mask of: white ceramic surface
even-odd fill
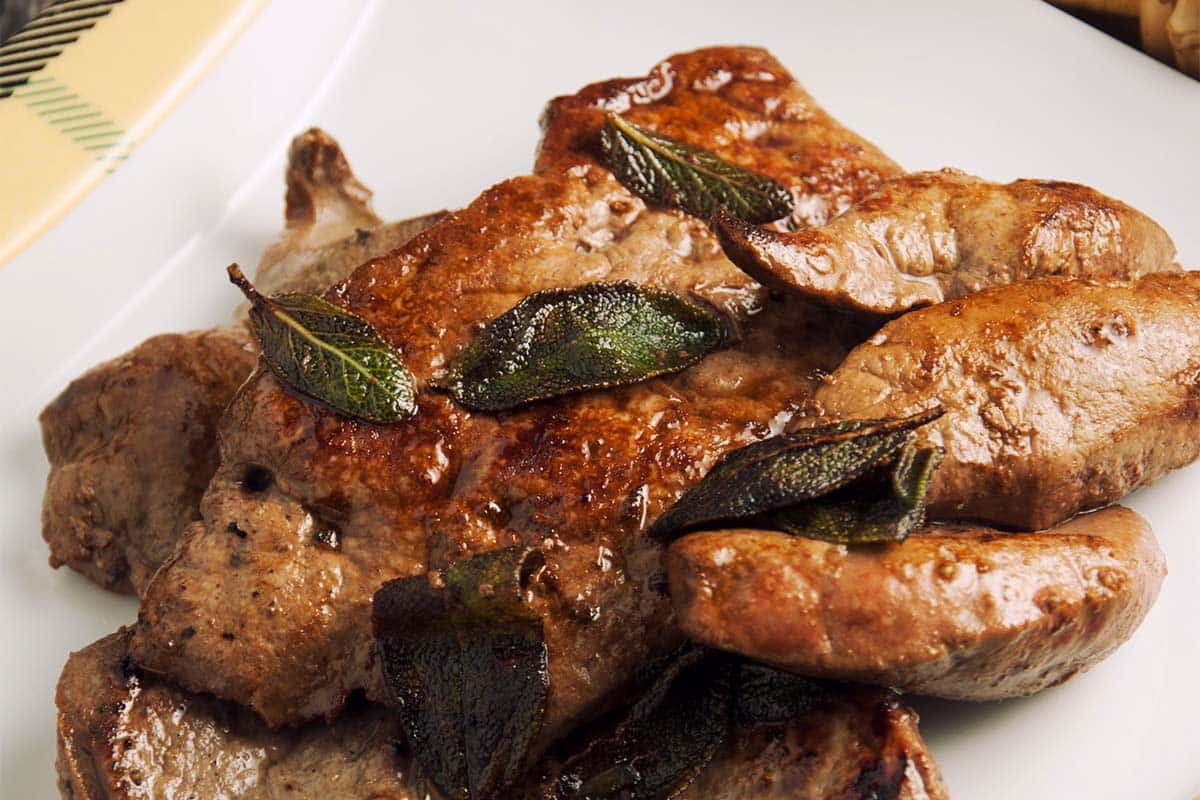
[[[106,594],[69,571],[50,572],[38,531],[45,468],[35,414],[75,374],[157,332],[194,328],[225,320],[238,299],[222,272],[231,259],[252,264],[281,223],[283,153],[291,133],[319,123],[340,139],[360,177],[376,190],[377,209],[389,219],[464,204],[482,188],[530,167],[543,101],[598,78],[641,72],[671,52],[712,43],[753,43],[768,46],[833,113],[912,170],[951,165],[1003,181],[1023,175],[1085,181],[1146,211],[1172,231],[1185,266],[1200,267],[1200,85],[1034,0],[848,3],[748,0],[737,3],[612,0],[594,3],[424,3],[275,0],[216,68],[124,165],[49,234],[0,271],[0,697],[0,797],[53,798],[53,684],[67,653],[134,619],[134,602]],[[1131,642],[1090,673],[1029,700],[974,706],[922,701],[923,729],[957,799],[1057,798],[1191,800],[1200,793],[1200,635],[1200,524],[1194,511],[1200,472],[1195,465],[1132,497],[1129,503],[1153,522],[1172,569],[1157,605]]]

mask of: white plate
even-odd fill
[[[1001,181],[1027,175],[1084,181],[1149,212],[1173,233],[1185,265],[1200,266],[1197,190],[1200,186],[1200,86],[1034,0],[839,3],[612,0],[593,4],[328,3],[317,0],[276,0],[197,89],[118,171],[50,233],[0,271],[0,376],[0,589],[3,641],[0,783],[4,797],[53,798],[53,684],[67,653],[134,619],[133,601],[108,595],[68,571],[50,572],[39,533],[39,504],[46,470],[35,419],[37,411],[79,371],[157,332],[201,327],[224,320],[238,299],[222,273],[229,260],[252,264],[281,224],[282,158],[288,136],[310,123],[322,124],[341,140],[359,176],[376,190],[377,207],[388,219],[463,204],[489,183],[529,170],[543,101],[598,78],[640,73],[671,52],[714,43],[754,43],[768,46],[832,113],[912,169],[954,165]],[[1131,504],[1153,522],[1172,569],[1157,605],[1130,643],[1090,673],[1029,700],[974,706],[921,701],[925,733],[957,798],[1195,798],[1200,790],[1200,635],[1200,525],[1193,510],[1200,488],[1200,468],[1191,467],[1132,497]]]

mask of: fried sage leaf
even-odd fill
[[[925,522],[925,497],[929,481],[945,452],[940,448],[919,448],[909,445],[902,450],[887,479],[857,483],[834,492],[827,496],[775,512],[770,518],[775,527],[792,534],[843,544],[860,544],[902,540]]]
[[[684,369],[721,344],[725,337],[724,319],[712,306],[671,293],[626,282],[588,284],[574,289],[544,291],[529,296],[490,323],[452,365],[444,385],[462,405],[474,410],[494,411],[512,408],[533,401],[595,388],[634,383],[654,376]]]
[[[392,423],[411,416],[416,410],[413,378],[398,354],[381,338],[371,324],[357,315],[315,296],[293,293],[265,297],[255,290],[235,263],[228,268],[229,279],[241,289],[252,305],[248,316],[267,363],[280,381],[298,392],[321,401],[345,414],[373,422]]]
[[[734,710],[736,721],[745,724],[783,724],[802,716],[813,708],[825,695],[825,687],[805,678],[757,662],[741,659],[737,666],[736,689]]]
[[[945,451],[942,447],[923,448],[910,444],[902,450],[896,464],[891,471],[891,488],[896,497],[910,509],[923,508],[926,495],[933,475],[945,455]]]
[[[694,645],[686,645],[610,733],[594,738],[582,752],[567,761],[548,795],[553,800],[650,800],[672,797],[693,781],[730,734],[734,705],[734,671],[728,658]]]
[[[851,420],[797,431],[763,440],[724,455],[697,486],[688,491],[651,526],[649,534],[664,539],[699,526],[748,518],[794,507],[831,494],[873,471],[894,461],[912,438],[914,429],[942,415],[939,407],[904,418],[877,420]],[[859,497],[848,489],[851,500]]]
[[[581,752],[566,761],[546,796],[551,800],[604,799],[657,800],[674,797],[693,781],[740,725],[783,725],[808,713],[826,693],[824,687],[806,679],[733,655],[688,643],[667,661],[647,690],[609,730],[593,738]]]
[[[540,617],[527,604],[528,585],[545,563],[539,550],[511,546],[456,563],[439,575],[443,588],[432,588],[427,575],[387,582],[373,597],[373,624],[389,699],[400,715],[409,746],[418,763],[444,797],[462,800],[495,797],[525,769],[529,747],[539,732],[549,684],[547,654]]]
[[[601,132],[601,144],[610,170],[630,190],[648,202],[676,208],[707,219],[722,206],[741,219],[756,224],[765,223],[791,215],[794,209],[790,191],[777,181],[729,163],[709,151],[657,135],[614,114],[609,114]]]

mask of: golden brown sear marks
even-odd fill
[[[1084,515],[1053,529],[1032,533],[1002,533],[982,526],[932,525],[901,543],[883,546],[849,547],[767,531],[737,530],[694,533],[673,544],[668,560],[671,591],[682,629],[695,640],[812,676],[895,686],[905,691],[957,699],[989,700],[1030,694],[1059,683],[1097,663],[1130,637],[1155,601],[1167,568],[1150,527],[1134,511],[1116,507]]]
[[[538,174],[557,174],[603,162],[598,137],[606,113],[616,113],[663,136],[707,150],[742,167],[780,180],[791,188],[795,204],[792,225],[822,225],[880,186],[884,180],[901,175],[901,168],[876,147],[834,120],[766,50],[749,47],[714,47],[674,56],[657,65],[644,77],[614,79],[589,85],[575,94],[551,100],[542,118],[544,133],[535,169]]]
[[[635,89],[638,80],[597,85],[551,103],[536,175],[505,180],[392,254],[365,264],[328,296],[367,318],[401,352],[421,387],[415,419],[386,427],[350,420],[289,393],[261,370],[236,397],[222,425],[222,464],[203,502],[203,519],[146,593],[132,650],[139,661],[186,686],[250,705],[274,725],[335,713],[348,692],[378,682],[369,633],[369,599],[383,582],[493,548],[524,542],[544,548],[556,585],[542,606],[550,658],[551,686],[543,737],[547,742],[603,709],[650,657],[669,651],[679,639],[661,586],[662,550],[638,534],[725,450],[777,432],[865,332],[855,321],[802,303],[776,300],[726,259],[704,221],[644,205],[598,164],[592,141],[605,99],[629,97],[628,115],[638,124],[677,126],[730,159],[761,168],[790,187],[812,221],[862,195],[897,169],[886,157],[831,120],[769,55],[753,48],[717,48],[672,57],[641,82],[669,81],[653,91]],[[724,311],[743,333],[736,343],[680,374],[614,390],[556,399],[500,415],[470,414],[426,386],[486,323],[534,291],[622,279],[701,297]],[[335,525],[342,547],[336,554],[314,542],[314,529]],[[247,493],[243,477],[254,466],[271,474],[270,489]],[[214,620],[234,618],[240,627],[234,640],[224,639]],[[819,167],[833,152],[837,169]],[[230,536],[231,522],[246,536]]]
[[[935,172],[913,173],[892,180],[826,225],[787,232],[749,225],[728,214],[719,214],[713,224],[728,257],[759,281],[808,299],[851,310],[889,315],[1021,280],[1046,276],[1134,278],[1154,272],[1177,270],[1174,242],[1156,222],[1130,207],[1081,184],[1023,179],[1001,186],[951,169]]]
[[[1027,531],[1050,527],[1083,509],[1106,505],[1200,456],[1200,271],[1149,275],[1135,281],[1042,279],[998,288],[909,313],[885,325],[873,338],[855,349],[816,394],[823,413],[838,418],[902,416],[939,401],[948,413],[918,433],[919,443],[944,447],[947,453],[930,489],[930,515],[944,519],[971,519]]]

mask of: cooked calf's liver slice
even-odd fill
[[[237,324],[214,330],[155,336],[118,358],[102,363],[71,383],[41,414],[43,438],[51,467],[43,507],[43,536],[50,545],[52,566],[67,565],[110,590],[140,594],[157,568],[173,551],[188,524],[200,518],[199,501],[217,466],[217,421],[237,389],[253,371],[258,355],[244,326]],[[287,173],[287,228],[264,256],[255,281],[263,293],[288,292],[318,293],[350,273],[357,265],[395,249],[445,216],[445,212],[384,224],[369,210],[369,192],[353,176],[335,140],[315,128],[293,140]]]
[[[1200,456],[1200,272],[1152,274],[1134,281],[1041,279],[993,289],[911,312],[889,323],[852,352],[817,392],[817,405],[832,418],[904,416],[939,401],[948,413],[918,432],[918,444],[943,446],[947,454],[933,480],[929,497],[931,518],[970,519],[1022,530],[1048,528],[1084,509],[1107,505]]]
[[[728,256],[760,281],[798,296],[851,310],[889,315],[1013,282],[1046,276],[1135,278],[1152,272],[1177,271],[1174,245],[1168,234],[1148,216],[1087,186],[1056,181],[1020,180],[1002,186],[953,170],[913,173],[895,178],[826,225],[787,232],[748,225],[725,213],[717,216],[714,227]]]
[[[362,704],[327,725],[319,721],[301,727],[272,730],[250,711],[208,696],[190,694],[134,667],[128,656],[129,631],[119,631],[71,655],[58,682],[58,788],[68,800],[156,800],[227,797],[251,800],[357,798],[376,800],[435,800],[438,796],[418,773],[404,749],[402,731],[391,711]],[[813,800],[865,800],[882,797],[940,800],[948,796],[937,769],[917,729],[917,715],[894,693],[874,688],[832,688],[812,711],[787,724],[740,728],[681,797],[691,800],[739,800],[804,797]],[[534,799],[544,796],[536,783],[507,790],[505,797]]]
[[[596,139],[606,108],[782,180],[797,197],[797,222],[819,224],[899,171],[893,161],[831,119],[773,58],[757,48],[714,48],[672,57],[645,77],[604,82],[551,102],[535,174],[502,182],[393,253],[361,267],[327,296],[368,319],[403,355],[419,384],[419,411],[411,420],[383,427],[348,418],[288,391],[261,369],[235,397],[221,425],[221,465],[202,503],[203,522],[194,527],[145,593],[132,649],[136,660],[191,690],[208,692],[249,706],[275,725],[335,714],[347,695],[361,686],[380,697],[369,619],[371,596],[387,579],[418,574],[475,553],[522,542],[544,548],[555,586],[538,600],[549,648],[551,680],[543,745],[607,707],[646,659],[673,649],[680,640],[661,583],[663,549],[640,533],[727,449],[772,434],[809,399],[820,378],[868,333],[854,320],[801,303],[776,299],[726,260],[704,220],[649,207],[621,186],[599,162]],[[623,388],[555,399],[499,415],[470,413],[428,385],[485,324],[534,291],[623,279],[697,296],[721,308],[740,328],[739,340],[680,374]],[[250,491],[244,478],[262,467],[270,483]],[[337,530],[341,550],[330,550],[315,533]]]
[[[917,693],[965,700],[989,700],[1026,695],[1059,683],[1099,662],[1129,638],[1155,602],[1167,567],[1149,525],[1132,510],[1116,507],[1086,514],[1056,528],[1034,533],[1007,533],[975,525],[931,525],[897,545],[850,547],[769,531],[735,530],[694,533],[673,543],[668,560],[671,591],[682,629],[691,637],[707,645],[747,655],[805,675],[886,685]]]
[[[217,467],[216,423],[232,395],[252,371],[258,355],[240,325],[207,331],[154,336],[123,356],[98,365],[71,383],[40,415],[43,441],[50,466],[42,513],[43,538],[49,543],[51,566],[67,565],[105,587],[119,592],[140,593],[158,567],[174,549],[180,531],[199,517],[199,500]]]
[[[387,710],[367,706],[348,711],[331,727],[318,722],[300,728],[270,729],[252,712],[207,696],[189,694],[135,668],[128,656],[129,630],[119,631],[69,656],[57,687],[59,789],[69,800],[144,800],[231,797],[253,800],[282,797],[317,800],[339,797],[397,800],[424,800],[427,790],[414,775],[408,758],[394,746],[403,737],[397,720]]]

